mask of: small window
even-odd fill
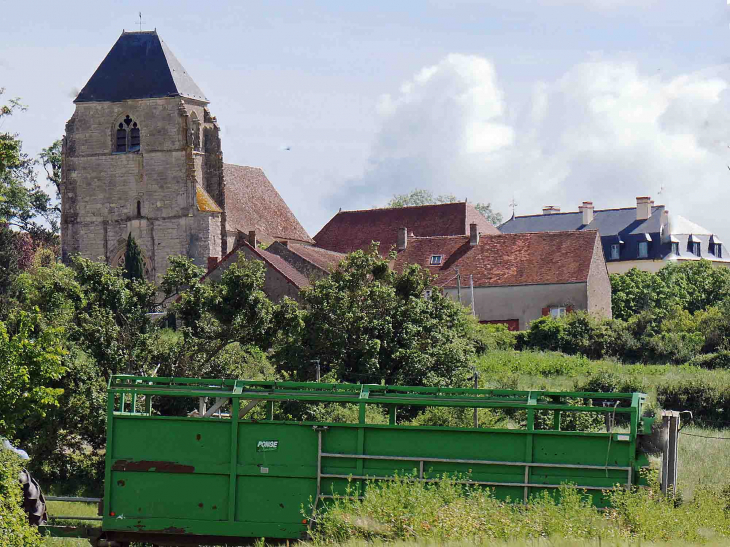
[[[424,299],[430,300],[432,296],[432,290],[425,290],[424,293]]]
[[[718,243],[719,244],[715,244],[715,256],[718,258],[722,258],[722,245]]]
[[[611,245],[610,254],[610,259],[613,260],[618,260],[620,257],[620,244],[613,244]]]
[[[679,255],[679,243],[677,242],[673,242],[671,245],[671,250],[672,254],[677,255]]]
[[[141,201],[137,201],[137,217],[141,217],[142,216],[141,211]]]
[[[551,317],[556,318],[558,318],[566,315],[567,311],[565,307],[551,307],[550,309],[550,313]]]
[[[639,242],[638,247],[638,257],[641,258],[647,258],[648,256],[648,242]]]
[[[437,266],[442,264],[443,255],[432,255],[430,259],[430,263],[429,265],[433,266]]]
[[[700,242],[692,242],[691,244],[691,248],[692,254],[693,254],[698,257],[702,256],[701,255],[701,246]]]

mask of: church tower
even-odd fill
[[[208,111],[206,97],[155,31],[147,32],[123,32],[106,57],[75,100],[75,112],[67,123],[63,144],[61,242],[64,262],[77,255],[119,266],[123,264],[127,238],[130,232],[142,249],[148,281],[159,282],[167,269],[169,255],[184,255],[193,259],[198,266],[205,266],[227,252],[225,187],[219,127]]]

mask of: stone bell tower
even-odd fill
[[[73,255],[104,261],[115,266],[123,265],[127,237],[131,233],[142,248],[148,280],[159,282],[168,267],[168,256],[186,255],[205,267],[211,257],[222,257],[227,247],[225,189],[219,127],[208,111],[206,97],[155,31],[147,32],[123,32],[106,57],[75,100],[75,112],[67,124],[63,142],[61,244],[64,263]]]

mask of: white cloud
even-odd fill
[[[668,78],[655,74],[642,74],[634,64],[599,60],[578,64],[553,82],[535,82],[527,100],[511,100],[492,63],[483,57],[450,54],[437,64],[420,70],[395,93],[382,96],[377,110],[380,124],[365,175],[334,196],[339,206],[365,207],[384,202],[393,194],[419,187],[490,203],[506,214],[513,194],[519,204],[518,214],[537,213],[544,204],[562,205],[563,210],[575,210],[580,202],[591,199],[598,208],[633,205],[635,196],[649,194],[675,211],[712,230],[730,233],[730,223],[722,205],[730,196],[730,151],[728,147],[730,120],[729,78],[722,68]]]

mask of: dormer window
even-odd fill
[[[677,255],[679,255],[679,243],[677,242],[672,242],[671,245],[671,250],[672,254]]]
[[[610,253],[610,259],[613,260],[619,260],[620,258],[620,244],[616,243],[617,244],[611,244]]]
[[[722,243],[716,235],[712,235],[710,239],[709,250],[717,258],[722,258]]]
[[[128,114],[117,126],[116,128],[115,153],[139,152],[141,145],[141,137],[140,130],[137,123]]]
[[[438,266],[442,264],[443,256],[444,255],[433,255],[430,257],[430,261],[429,265],[432,266]]]

